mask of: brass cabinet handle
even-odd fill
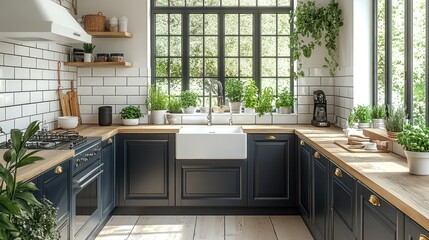
[[[314,157],[318,159],[319,157],[320,159],[320,153],[319,152],[315,152],[314,155]]]
[[[113,143],[113,139],[111,138],[109,138],[107,142],[109,143],[107,144],[112,144]]]
[[[305,145],[305,142],[302,140],[300,140],[300,145],[303,146]]]
[[[61,174],[63,172],[63,168],[61,166],[57,166],[55,169],[55,174]]]
[[[376,206],[381,206],[379,199],[374,195],[370,195],[370,197],[368,201],[373,205]]]
[[[427,235],[421,234],[420,233],[419,240],[429,240],[429,237],[425,236]]]
[[[342,177],[343,176],[342,173],[341,169],[337,168],[335,170],[335,175],[338,177]]]
[[[268,136],[267,135],[266,140],[276,140],[276,137],[271,135],[272,136]]]

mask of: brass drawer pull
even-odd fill
[[[107,144],[112,144],[113,143],[113,139],[111,138],[109,138],[107,142],[109,143]]]
[[[429,240],[429,237],[425,236],[427,235],[421,234],[420,233],[419,240]]]
[[[272,136],[268,136],[267,135],[266,140],[276,140],[276,137],[271,135]]]
[[[320,157],[320,153],[319,152],[315,152],[314,155],[315,158],[319,159]]]
[[[61,174],[63,172],[63,168],[61,166],[57,166],[55,169],[55,174]]]
[[[335,175],[338,177],[342,177],[343,175],[342,176],[342,171],[338,168],[336,168],[335,171]]]
[[[302,140],[300,140],[300,145],[303,146],[305,145],[305,142]]]
[[[381,206],[379,199],[374,195],[370,195],[370,197],[368,201],[373,205],[376,206]]]

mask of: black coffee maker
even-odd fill
[[[313,116],[312,125],[318,127],[329,127],[330,123],[327,119],[327,104],[326,97],[323,91],[321,90],[317,90],[313,92],[314,100],[314,111]]]

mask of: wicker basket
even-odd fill
[[[97,14],[91,14],[85,15],[84,19],[85,25],[85,30],[88,32],[104,32],[105,30],[105,24],[106,18],[101,11]]]

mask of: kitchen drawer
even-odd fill
[[[383,215],[386,219],[390,220],[392,223],[396,224],[397,222],[397,214],[398,212],[396,208],[384,199],[362,184],[359,184],[359,191],[360,195],[366,202],[370,203],[368,206],[371,206],[373,210],[377,211],[378,212]],[[379,201],[379,206],[376,206],[372,204],[370,200],[370,198],[375,199]]]
[[[424,240],[429,239],[429,231],[428,231],[415,222],[407,216],[405,218],[405,240]]]
[[[294,136],[290,134],[252,134],[253,140],[254,141],[289,141],[291,140],[291,136]]]
[[[330,167],[331,174],[333,179],[344,186],[345,187],[350,191],[355,188],[356,181],[355,180],[351,175],[333,163],[332,163]]]

